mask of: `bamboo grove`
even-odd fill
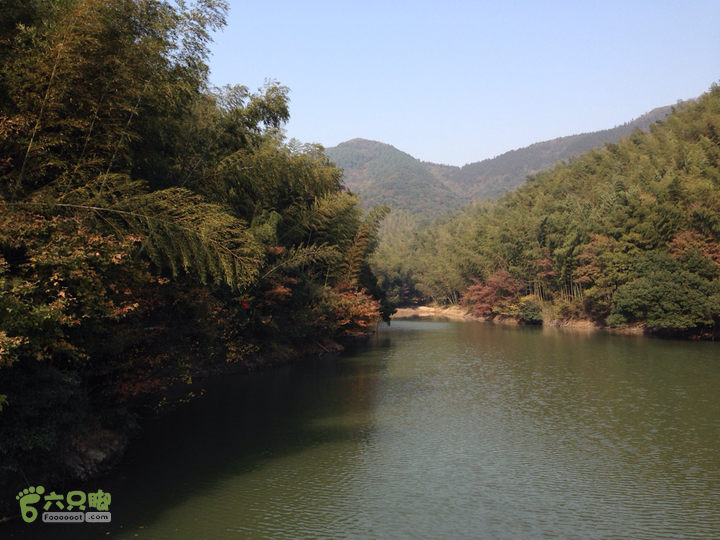
[[[656,333],[709,337],[717,334],[720,306],[720,87],[715,84],[695,102],[679,105],[667,119],[651,126],[650,133],[638,130],[618,144],[608,144],[527,179],[526,184],[494,201],[485,201],[446,215],[423,228],[414,215],[397,211],[383,223],[382,239],[372,265],[391,299],[404,304],[431,299],[441,303],[462,303],[480,317],[506,316],[530,323],[583,319],[614,327],[635,325]]]
[[[307,349],[327,346],[330,339],[364,333],[390,312],[390,306],[368,292],[375,285],[367,261],[376,244],[379,224],[388,210],[382,207],[363,213],[355,196],[342,186],[342,172],[325,157],[321,147],[283,140],[282,127],[289,117],[288,89],[272,81],[254,93],[243,87],[210,88],[206,63],[211,33],[224,25],[228,5],[222,0],[202,0],[192,5],[152,0],[6,0],[0,20],[0,348],[0,469],[4,474],[50,462],[86,430],[126,423],[127,406],[157,403],[157,392],[196,373],[218,371],[229,365],[253,362],[282,348]]]

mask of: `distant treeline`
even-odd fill
[[[383,239],[373,259],[373,267],[391,298],[403,304],[429,300],[464,304],[481,316],[507,315],[533,324],[552,319],[587,318],[613,327],[638,323],[657,333],[710,334],[716,333],[720,310],[720,89],[716,84],[694,103],[680,105],[667,119],[652,125],[649,133],[637,130],[616,144],[608,144],[529,178],[526,184],[494,201],[473,204],[424,226],[410,213],[394,212],[383,225]]]

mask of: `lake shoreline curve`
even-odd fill
[[[528,324],[514,317],[499,315],[491,317],[480,317],[472,314],[467,309],[457,305],[449,306],[434,306],[422,306],[398,308],[392,319],[406,319],[440,317],[455,320],[475,321],[495,324],[518,325],[526,325]],[[543,322],[540,326],[563,328],[576,328],[607,331],[620,334],[648,334],[646,326],[641,323],[619,328],[612,328],[588,319],[552,319]]]

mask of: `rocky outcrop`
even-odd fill
[[[31,486],[42,486],[51,491],[57,486],[79,485],[89,480],[100,476],[119,463],[128,448],[131,436],[139,430],[136,422],[130,419],[124,431],[115,431],[103,428],[97,425],[86,430],[82,435],[76,436],[67,442],[63,450],[57,453],[56,457],[29,470],[18,469],[15,473],[0,478],[0,522],[19,517],[19,509],[15,496],[20,491]]]
[[[83,482],[101,475],[117,464],[121,460],[129,445],[129,436],[125,433],[120,433],[104,429],[100,429],[89,436],[72,442],[72,449],[63,456],[62,463],[72,480]]]

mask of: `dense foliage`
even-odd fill
[[[495,200],[473,205],[422,228],[408,216],[392,215],[384,225],[386,233],[373,262],[383,285],[397,301],[427,298],[442,302],[462,302],[481,316],[507,315],[534,323],[550,319],[588,318],[614,327],[637,323],[657,332],[714,334],[720,311],[720,89],[716,84],[695,102],[683,105],[665,120],[652,125],[649,133],[639,130],[617,144],[608,144],[530,178],[524,186]]]
[[[125,404],[157,403],[156,392],[195,374],[249,361],[251,354],[285,346],[299,348],[326,344],[329,338],[368,332],[392,307],[366,292],[376,285],[366,261],[376,244],[379,224],[388,208],[362,212],[354,195],[342,186],[342,171],[330,162],[319,146],[284,142],[279,128],[289,119],[287,89],[271,81],[255,94],[240,86],[217,89],[208,87],[206,63],[210,33],[224,25],[227,6],[223,0],[203,0],[194,5],[153,0],[12,0],[3,3],[0,31],[0,439],[0,470],[12,471],[44,461],[88,426],[125,421],[117,416]]]

